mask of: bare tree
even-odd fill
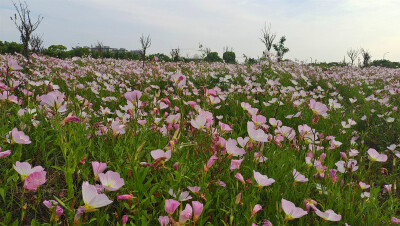
[[[267,26],[266,22],[264,28],[261,29],[262,37],[260,39],[264,44],[266,48],[266,53],[263,55],[267,55],[269,56],[270,51],[273,45],[273,43],[276,37],[276,34],[271,32],[271,25],[270,23],[268,27]]]
[[[210,52],[211,54],[211,49],[207,47],[204,47],[200,42],[199,45],[199,50],[202,54],[202,58],[205,58]]]
[[[228,52],[233,52],[233,48],[231,47],[226,46],[224,47],[223,48],[223,53]]]
[[[347,56],[349,57],[351,61],[351,62],[352,67],[355,60],[356,60],[360,52],[358,51],[360,50],[353,49],[349,49],[347,52]]]
[[[140,42],[142,47],[141,56],[142,54],[143,68],[145,64],[146,49],[147,50],[151,45],[151,39],[149,34],[146,38],[142,33],[142,36],[140,38]]]
[[[363,58],[363,67],[368,67],[369,63],[370,59],[371,61],[371,56],[368,50],[362,49],[361,50],[361,54]]]
[[[180,49],[179,47],[175,49],[172,49],[170,53],[173,61],[178,61],[180,57]]]
[[[42,36],[44,35],[32,35],[32,36],[30,40],[30,45],[32,49],[32,52],[37,53],[42,52],[43,48],[43,41]]]
[[[19,31],[21,36],[21,40],[24,47],[23,53],[26,58],[28,62],[28,64],[30,63],[29,50],[29,43],[31,38],[31,34],[36,30],[43,19],[43,17],[39,15],[36,22],[32,23],[32,21],[30,15],[30,11],[26,2],[23,3],[19,2],[19,4],[13,2],[13,4],[17,12],[17,13],[14,14],[14,17],[10,17],[11,21],[12,20]]]
[[[97,41],[97,44],[96,42],[95,47],[96,51],[98,51],[100,59],[101,58],[103,58],[104,45],[101,41]]]

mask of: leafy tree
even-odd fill
[[[7,53],[11,54],[18,53],[22,53],[23,51],[23,45],[15,42],[9,42],[5,41],[3,44],[1,41],[0,46],[0,53],[4,54]]]
[[[361,50],[361,54],[363,58],[363,67],[368,67],[372,56],[370,54],[368,50],[362,49]]]
[[[234,52],[232,51],[227,51],[223,53],[223,59],[225,62],[226,63],[235,64],[236,62],[236,57]]]
[[[158,58],[158,61],[170,62],[171,60],[172,59],[168,56],[162,53],[155,53],[157,54],[153,54],[149,55],[149,59],[152,60],[156,57]]]
[[[219,57],[217,52],[210,52],[204,59],[205,61],[210,62],[223,62],[223,60]]]
[[[44,51],[45,54],[50,56],[53,57],[59,58],[63,59],[68,57],[69,54],[66,51],[67,49],[68,48],[62,45],[51,45],[45,50]]]
[[[281,61],[283,59],[283,55],[287,53],[289,50],[289,48],[285,47],[284,42],[286,41],[286,37],[284,36],[283,35],[280,39],[278,44],[273,44],[273,47],[277,54],[278,60],[279,61]]]

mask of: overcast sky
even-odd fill
[[[180,47],[184,56],[196,54],[200,43],[221,55],[224,46],[232,47],[240,61],[243,54],[256,58],[262,55],[264,47],[259,39],[264,22],[271,23],[273,32],[277,34],[276,42],[283,35],[287,37],[286,45],[290,50],[286,58],[310,61],[310,57],[319,61],[342,61],[349,48],[364,48],[369,50],[373,60],[385,58],[394,61],[400,61],[400,0],[26,0],[35,18],[39,14],[45,17],[36,32],[43,35],[44,45],[61,44],[70,48],[77,45],[84,46],[94,45],[98,41],[115,48],[126,48],[131,50],[140,48],[139,37],[143,34],[150,34],[152,41],[149,53],[161,52],[169,55],[170,49]],[[15,12],[11,0],[0,0],[0,41],[20,41],[18,32],[10,18]]]

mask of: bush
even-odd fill
[[[223,54],[223,59],[225,62],[226,63],[234,64],[236,63],[236,59],[234,58],[236,58],[235,53],[231,51],[228,51]]]
[[[204,59],[205,61],[210,62],[223,62],[223,60],[219,57],[217,52],[210,52]]]
[[[9,42],[5,41],[4,44],[1,40],[0,42],[0,53],[5,54],[7,53],[11,54],[18,53],[22,53],[23,49],[23,45],[15,42]]]

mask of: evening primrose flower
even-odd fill
[[[180,214],[179,219],[179,223],[183,224],[187,222],[186,221],[191,219],[193,214],[193,210],[190,204],[186,204],[185,208]]]
[[[180,202],[172,199],[169,199],[165,200],[165,211],[170,215],[172,215],[180,204]]]
[[[96,211],[96,209],[110,204],[113,202],[104,194],[98,194],[96,187],[94,185],[90,185],[89,183],[85,181],[82,185],[82,192],[83,200],[85,204],[84,208],[86,213],[87,212],[91,212]]]
[[[320,210],[316,209],[315,213],[326,221],[340,221],[342,217],[341,215],[337,214],[332,210],[331,209],[324,211],[326,212],[321,212]]]
[[[44,168],[41,166],[37,166],[32,168],[32,166],[27,162],[21,162],[17,161],[13,167],[20,175],[23,182],[31,173],[37,172],[44,171]]]
[[[285,219],[290,220],[294,220],[292,219],[303,217],[301,216],[307,215],[307,211],[305,211],[301,208],[295,206],[294,203],[291,202],[287,200],[283,199],[281,200],[282,208],[285,213],[286,214]]]
[[[0,152],[0,158],[8,157],[11,153],[11,151],[9,150],[5,150],[7,151]],[[0,149],[1,151],[1,147]]]
[[[274,184],[275,180],[271,178],[269,178],[265,175],[263,175],[260,173],[253,170],[254,178],[258,184],[258,187],[261,188],[265,186],[270,186],[273,182]]]
[[[29,138],[29,136],[25,135],[23,131],[18,131],[17,127],[16,129],[15,127],[11,132],[12,138],[11,143],[26,144],[30,144],[31,142]]]
[[[171,157],[171,150],[169,150],[165,152],[163,150],[159,149],[151,151],[151,155],[155,161],[156,160],[162,158],[165,160],[163,161],[168,161]]]
[[[125,184],[123,178],[121,178],[119,172],[107,171],[107,173],[101,173],[98,175],[100,180],[102,184],[105,189],[111,191],[115,191],[119,189]]]
[[[299,182],[303,183],[308,181],[308,178],[307,178],[296,170],[297,169],[293,169],[293,174],[295,182]]]
[[[327,106],[324,104],[320,102],[314,101],[316,100],[312,99],[309,104],[309,106],[313,112],[314,114],[321,115],[325,114],[328,110]]]
[[[387,155],[383,154],[379,154],[375,149],[371,148],[369,149],[368,150],[369,158],[371,161],[386,162],[387,160]]]
[[[92,167],[94,174],[94,175],[96,179],[98,178],[98,174],[102,173],[107,167],[107,164],[102,162],[93,161],[92,163]]]
[[[46,179],[46,171],[40,171],[38,172],[34,172],[32,173],[25,179],[23,188],[24,187],[27,190],[32,191],[36,191],[39,186],[44,184],[47,180]]]

